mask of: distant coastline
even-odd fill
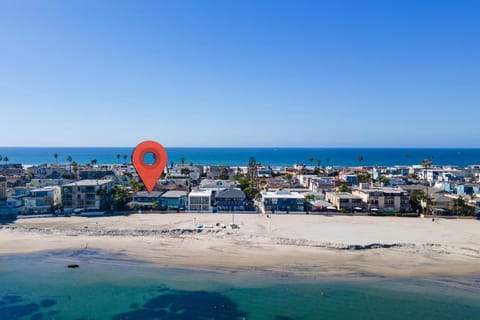
[[[278,166],[291,166],[296,163],[301,163],[309,165],[309,157],[315,158],[315,162],[320,159],[320,166],[367,166],[371,165],[386,166],[419,164],[424,159],[433,157],[434,164],[441,165],[453,165],[465,167],[469,165],[480,164],[480,148],[330,148],[270,147],[167,147],[169,161],[179,162],[182,157],[189,163],[208,165],[246,166],[251,155],[259,162],[265,165]],[[54,163],[53,153],[59,153],[58,162],[66,163],[66,157],[70,155],[78,163],[88,163],[93,159],[97,159],[97,164],[113,164],[118,162],[122,163],[124,154],[129,162],[133,147],[0,147],[0,156],[8,156],[10,163],[21,163],[25,165],[33,165],[45,163]],[[121,154],[121,159],[117,161],[116,154]],[[362,162],[358,161],[359,156],[363,157]]]

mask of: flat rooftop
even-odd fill
[[[114,180],[106,179],[85,179],[87,180],[82,180],[74,182],[67,184],[63,185],[66,187],[83,186],[97,186],[106,184],[114,182],[112,181]]]
[[[188,193],[187,191],[175,190],[170,190],[172,191],[168,191],[161,196],[164,198],[177,198],[182,197],[187,195]]]

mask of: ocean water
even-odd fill
[[[161,268],[146,264],[113,258],[96,251],[46,253],[0,258],[0,316],[1,320],[42,319],[101,319],[124,320],[173,319],[185,320],[204,319],[314,320],[323,319],[435,319],[480,319],[480,284],[478,280],[462,279],[458,282],[429,280],[413,279],[392,279],[365,277],[342,279],[310,279],[271,275],[239,273],[225,273]],[[67,263],[78,263],[81,268],[73,269],[65,268]]]
[[[322,160],[320,165],[342,165],[347,166],[370,165],[404,165],[419,164],[424,159],[433,157],[433,164],[467,166],[473,164],[480,164],[480,148],[368,148],[167,148],[169,160],[179,164],[181,158],[184,158],[186,163],[209,165],[245,166],[252,155],[257,162],[274,166],[289,166],[296,163],[310,164],[309,157],[315,158],[312,165],[316,165],[316,159]],[[122,155],[126,155],[129,162],[133,148],[127,147],[123,148],[85,147],[72,148],[62,147],[0,147],[0,156],[7,156],[10,162],[18,162],[27,165],[56,162],[53,155],[58,154],[58,162],[65,163],[68,155],[72,156],[73,160],[80,164],[90,163],[91,159],[96,159],[98,164],[108,164],[117,163],[116,155],[121,154],[120,164],[124,162]],[[363,157],[362,161],[357,160],[359,156]]]

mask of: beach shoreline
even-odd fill
[[[393,277],[467,276],[480,274],[480,235],[478,231],[479,221],[460,219],[438,219],[434,222],[429,219],[416,218],[303,215],[263,215],[253,214],[235,215],[235,223],[239,225],[240,229],[224,229],[215,225],[230,224],[232,220],[231,214],[136,214],[128,216],[102,217],[68,217],[21,219],[8,224],[0,225],[0,256],[54,251],[97,250],[119,255],[127,260],[142,261],[164,267],[213,271],[271,273],[288,276],[325,277],[386,276]],[[199,223],[213,228],[196,229]]]

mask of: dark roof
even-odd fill
[[[216,198],[235,198],[244,199],[246,196],[244,192],[242,190],[234,188],[230,188],[220,192],[216,195]]]
[[[135,197],[159,197],[164,193],[160,191],[154,191],[150,192],[146,191],[140,191],[135,194]]]

